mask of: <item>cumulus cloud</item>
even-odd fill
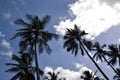
[[[84,71],[89,70],[91,73],[91,70],[86,67],[82,67],[79,71],[74,71],[69,69],[65,69],[62,67],[58,67],[55,69],[54,69],[50,67],[47,67],[44,69],[45,75],[49,76],[48,75],[47,73],[49,72],[53,72],[54,70],[55,73],[59,72],[61,73],[57,76],[60,78],[65,78],[67,80],[80,80],[80,76],[82,75]],[[80,64],[79,63],[79,65],[80,65]],[[82,80],[82,79],[81,78],[81,80]]]
[[[9,42],[8,42],[4,39],[5,35],[1,32],[0,33],[0,55],[2,56],[6,56],[11,57],[12,55],[12,50],[13,50]]]
[[[101,33],[107,30],[113,26],[115,26],[119,24],[120,24],[120,1],[116,0],[115,1],[111,0],[110,0],[111,2],[110,4],[109,0],[101,0],[103,1],[99,0],[77,0],[75,3],[69,4],[69,9],[70,15],[71,13],[74,17],[74,19],[71,18],[73,17],[60,21],[59,24],[54,26],[54,27],[58,33],[64,35],[66,30],[66,28],[73,28],[74,24],[77,24],[80,29],[83,30],[84,30],[90,34],[86,38],[93,39]],[[112,4],[114,5],[111,5]]]

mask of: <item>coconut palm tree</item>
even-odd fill
[[[93,73],[87,70],[82,73],[84,74],[80,76],[81,79],[86,80],[102,80],[100,78],[95,76],[96,73],[93,74]]]
[[[62,78],[59,79],[58,76],[60,73],[61,72],[54,73],[56,72],[48,72],[49,77],[47,76],[43,79],[47,80],[61,80],[63,79]],[[64,79],[62,80],[65,80],[65,77]]]
[[[64,37],[65,43],[64,41],[64,46],[63,47],[67,49],[68,53],[69,51],[73,51],[71,52],[76,56],[78,52],[79,48],[81,51],[81,53],[83,56],[85,52],[92,61],[98,69],[106,79],[107,80],[109,80],[107,76],[105,74],[97,64],[91,56],[87,50],[84,44],[83,43],[83,39],[84,41],[83,37],[84,39],[85,35],[89,34],[84,31],[80,31],[82,30],[78,29],[77,24],[76,26],[75,24],[74,29],[67,29],[67,31]]]
[[[30,54],[34,57],[35,61],[35,63],[37,71],[37,80],[40,80],[40,74],[42,73],[39,73],[39,69],[38,58],[38,52],[37,52],[38,50],[40,54],[41,53],[45,50],[48,52],[46,53],[51,53],[52,50],[51,49],[49,45],[48,46],[48,41],[49,41],[54,38],[57,39],[58,39],[58,35],[47,31],[45,29],[46,25],[50,20],[50,16],[46,16],[41,19],[38,18],[38,16],[26,15],[26,18],[30,21],[29,23],[24,21],[25,20],[19,19],[18,18],[15,22],[15,24],[22,25],[25,27],[18,30],[17,29],[17,33],[10,39],[13,39],[17,37],[20,37],[21,39],[20,44],[19,42],[20,50],[21,52],[28,51],[29,51]]]
[[[112,68],[115,73],[117,73],[117,72],[111,64],[109,64],[109,62],[106,58],[105,56],[108,55],[108,51],[105,51],[104,48],[105,47],[107,46],[105,44],[101,46],[98,42],[95,42],[94,47],[94,51],[96,51],[96,52],[93,57],[94,59],[95,57],[97,61],[100,60],[101,60],[102,63],[103,60],[103,58],[105,62]]]
[[[108,50],[109,56],[108,54],[109,58],[109,64],[112,64],[113,66],[117,64],[118,62],[119,64],[119,68],[120,66],[120,45],[119,45],[112,44],[108,46],[109,48],[109,52]]]
[[[15,72],[16,74],[9,80],[18,80],[16,79],[23,80],[35,80],[34,73],[33,75],[33,70],[34,66],[33,68],[31,64],[31,59],[29,55],[25,53],[26,54],[23,54],[19,57],[15,55],[12,56],[12,60],[16,61],[16,63],[6,63],[7,66],[11,66],[13,67],[5,71],[6,72]]]
[[[92,50],[96,52],[95,53],[93,57],[94,59],[95,57],[97,62],[99,59],[102,63],[104,58],[105,62],[107,59],[106,60],[105,55],[107,55],[107,53],[104,49],[103,51],[104,47],[106,47],[106,45],[105,44],[101,46],[98,42],[95,42],[94,46],[94,50]]]

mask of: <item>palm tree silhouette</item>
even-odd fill
[[[92,61],[101,73],[106,79],[107,80],[109,80],[107,76],[105,74],[97,64],[91,56],[85,47],[83,40],[84,40],[83,37],[88,34],[89,33],[87,33],[84,31],[80,31],[80,28],[79,30],[76,24],[74,27],[74,29],[67,29],[67,31],[64,37],[65,43],[64,41],[64,46],[63,47],[67,49],[68,53],[69,51],[73,51],[71,52],[76,56],[78,52],[78,51],[80,47],[81,53],[83,56],[85,52]]]
[[[13,67],[9,69],[4,72],[15,72],[16,74],[9,80],[18,80],[16,79],[23,80],[35,80],[35,78],[33,73],[34,69],[33,71],[34,66],[33,68],[31,64],[31,59],[29,55],[25,53],[26,54],[23,54],[19,57],[15,55],[12,56],[12,60],[16,61],[16,63],[6,63],[7,66],[11,66]]]
[[[118,45],[112,44],[108,46],[109,48],[108,54],[109,52],[108,57],[109,55],[109,64],[112,64],[113,66],[117,64],[118,61],[119,65],[120,68],[120,45]]]
[[[41,19],[41,20],[37,17],[39,16],[26,15],[26,17],[30,22],[31,23],[25,22],[25,21],[21,19],[17,19],[15,22],[15,24],[22,25],[25,27],[20,29],[16,31],[18,32],[10,39],[13,39],[17,37],[21,37],[21,40],[19,44],[20,48],[21,53],[22,52],[26,51],[30,51],[28,52],[33,56],[34,54],[36,68],[37,70],[37,80],[40,80],[40,76],[38,76],[42,73],[39,73],[39,68],[37,51],[39,51],[39,53],[41,53],[45,50],[48,52],[46,53],[51,53],[51,51],[52,51],[47,42],[54,38],[57,39],[58,39],[58,35],[47,31],[45,29],[46,25],[50,20],[50,16],[46,16]]]
[[[112,68],[115,73],[117,73],[117,72],[111,64],[109,64],[109,62],[106,58],[105,56],[108,55],[108,51],[105,51],[104,48],[105,47],[107,46],[105,44],[101,46],[98,42],[95,42],[94,47],[94,51],[96,51],[96,52],[93,57],[94,59],[95,57],[97,61],[100,60],[101,60],[102,63],[103,60],[103,58],[105,62]]]
[[[87,70],[82,73],[84,74],[80,76],[81,79],[86,80],[100,80],[100,78],[99,77],[95,77],[95,75],[96,73],[93,74],[93,73]]]
[[[47,77],[46,75],[45,80],[61,80],[63,79],[58,79],[58,74],[59,76],[60,72],[54,73],[56,72],[48,72],[48,75],[51,77]]]
[[[96,52],[95,53],[93,57],[94,59],[95,57],[97,61],[100,60],[101,60],[102,63],[104,58],[105,62],[107,59],[106,60],[105,55],[107,55],[107,52],[104,50],[102,49],[107,46],[105,44],[101,46],[98,42],[95,42],[94,46],[94,50],[92,50]]]

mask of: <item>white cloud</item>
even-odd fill
[[[55,73],[59,72],[61,73],[57,76],[60,78],[66,78],[66,80],[80,80],[80,76],[82,75],[84,71],[89,70],[91,73],[91,70],[86,67],[82,67],[79,71],[74,71],[69,69],[65,69],[61,67],[57,67],[57,68],[53,70],[54,69],[50,67],[46,67],[44,70],[46,76],[47,75],[48,76],[47,72],[53,72],[54,70]],[[80,64],[79,63],[79,65],[80,65]],[[81,78],[81,80],[82,80],[82,79]]]
[[[5,37],[5,33],[4,35],[1,31],[0,33],[0,37]]]
[[[11,18],[12,16],[10,12],[6,12],[4,13],[3,14],[4,18],[7,19]]]
[[[8,48],[10,48],[10,44],[5,40],[3,39],[1,43],[2,46]]]
[[[100,0],[77,0],[75,3],[69,4],[69,10],[70,14],[74,15],[76,17],[72,20],[71,18],[65,19],[67,20],[62,20],[59,24],[54,26],[57,32],[63,35],[64,34],[65,34],[66,27],[67,28],[73,28],[73,25],[76,24],[83,30],[84,30],[90,34],[86,37],[89,38],[93,39],[101,33],[109,29],[110,27],[120,24],[120,2],[114,2],[114,4],[112,6],[108,4],[108,1],[110,0],[103,1],[105,2],[100,2]]]
[[[77,63],[74,64],[77,69],[79,69],[83,67],[84,65]]]
[[[1,31],[0,34],[0,55],[2,56],[6,56],[11,57],[13,52],[12,53],[13,50],[9,42],[8,42],[4,39],[5,35],[5,33],[4,35]]]
[[[1,39],[3,40],[0,40],[0,55],[5,56],[11,57],[12,55],[12,50],[13,50],[11,46],[10,47],[10,43],[8,43],[5,39]]]

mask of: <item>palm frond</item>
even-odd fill
[[[10,66],[8,65],[13,66],[20,66],[17,64],[11,63],[7,63],[4,65]]]
[[[13,67],[9,69],[4,72],[17,72],[21,71],[21,68],[19,67]]]
[[[32,21],[34,18],[32,15],[28,14],[26,14],[26,17],[27,19]]]
[[[23,20],[19,18],[20,19],[18,19],[13,23],[25,26],[26,26],[30,25]]]
[[[83,42],[87,49],[91,51],[92,49],[93,51],[93,43],[92,42],[85,39],[83,39]]]
[[[83,57],[84,54],[84,51],[82,45],[78,45],[80,46],[80,50]]]
[[[10,80],[16,80],[21,77],[23,77],[24,74],[22,72],[18,72],[17,74],[13,76]]]
[[[40,40],[39,45],[39,53],[42,53],[45,48],[45,50],[49,55],[52,51],[52,50],[49,45],[48,45],[46,41]]]
[[[109,60],[109,64],[112,64],[113,66],[117,63],[117,59],[116,58],[112,58]]]
[[[12,55],[12,60],[13,60],[17,62],[21,62],[21,60],[18,56],[14,55]]]
[[[50,16],[46,15],[48,16],[43,17],[40,22],[40,26],[42,27],[39,28],[44,29],[46,25],[50,20]]]

